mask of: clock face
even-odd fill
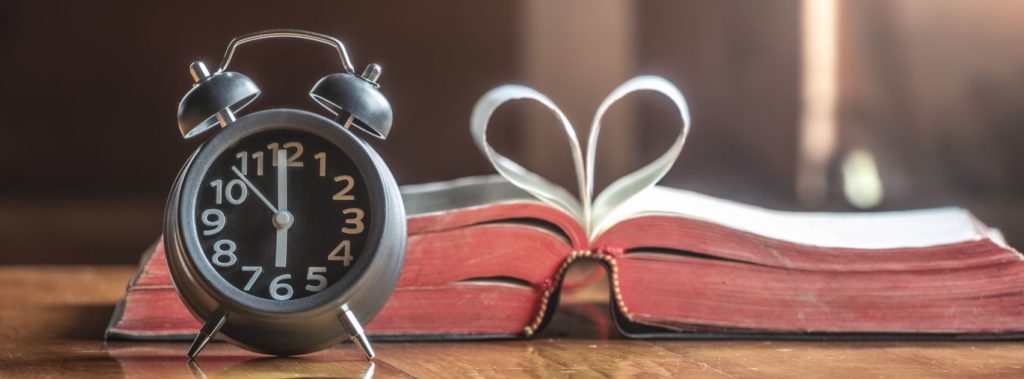
[[[322,291],[348,274],[364,250],[371,224],[370,199],[364,178],[351,158],[337,146],[317,135],[297,130],[279,129],[255,133],[242,138],[215,159],[206,173],[197,192],[195,215],[196,234],[205,257],[220,276],[233,286],[256,297],[281,301],[306,297]]]

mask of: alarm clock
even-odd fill
[[[173,284],[186,307],[204,324],[186,355],[193,360],[214,335],[254,352],[277,355],[293,355],[317,351],[350,339],[372,360],[374,353],[362,327],[382,308],[397,283],[405,255],[406,239],[405,212],[396,182],[382,158],[353,131],[357,130],[384,140],[393,124],[390,104],[379,90],[380,65],[372,64],[356,75],[344,44],[331,36],[299,30],[270,30],[247,35],[231,40],[219,68],[211,73],[201,61],[189,66],[194,84],[178,105],[178,126],[185,140],[219,129],[190,156],[176,178],[166,206],[164,223],[166,256]],[[315,84],[308,95],[336,118],[332,119],[299,109],[268,109],[239,116],[239,112],[261,93],[253,81],[242,73],[227,71],[236,48],[252,41],[283,38],[315,41],[336,48],[344,71],[328,75]]]

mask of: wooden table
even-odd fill
[[[1024,344],[1016,342],[820,342],[629,340],[619,338],[593,308],[573,306],[558,314],[547,332],[539,338],[526,341],[375,343],[379,358],[370,364],[348,345],[301,357],[275,358],[252,354],[222,342],[209,345],[196,366],[185,363],[185,343],[103,342],[103,330],[135,267],[121,266],[26,266],[22,267],[0,267],[0,297],[5,303],[0,309],[0,377],[49,376],[102,377],[331,377],[402,376],[425,377],[587,376],[806,377],[1024,377]]]

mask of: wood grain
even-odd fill
[[[613,330],[603,305],[594,304],[592,293],[567,300],[542,338],[520,341],[434,342],[377,342],[378,359],[371,363],[362,359],[357,351],[346,345],[302,357],[280,358],[257,355],[224,343],[212,343],[194,366],[184,360],[185,343],[103,342],[102,332],[135,267],[126,266],[90,267],[21,266],[0,268],[0,296],[6,301],[0,309],[0,377],[293,377],[536,377],[599,376],[794,377],[1024,377],[1024,345],[1016,342],[847,342],[627,340]]]

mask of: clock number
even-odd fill
[[[327,272],[326,267],[308,267],[307,280],[311,281],[315,281],[318,283],[315,285],[306,285],[305,288],[308,291],[313,292],[317,292],[321,291],[327,287],[327,278],[322,274]]]
[[[244,175],[248,175],[247,171],[248,163],[247,165],[248,152],[246,151],[241,151],[235,155],[240,161],[240,170],[243,176]]]
[[[245,272],[252,272],[252,275],[244,287],[244,291],[250,291],[253,286],[263,271],[262,267],[258,266],[244,266],[240,269]]]
[[[271,157],[277,157],[277,152],[279,148],[280,150],[280,144],[275,142],[275,143],[268,144],[267,148],[271,150]],[[277,165],[277,159],[271,159],[271,165],[274,167],[278,166]]]
[[[202,212],[201,218],[204,225],[213,229],[204,230],[202,235],[207,236],[221,232],[226,224],[225,214],[221,211],[217,209],[207,209]]]
[[[282,281],[291,279],[291,274],[283,274],[276,277],[270,282],[270,294],[274,300],[289,300],[293,295],[294,291],[291,285]]]
[[[215,252],[212,257],[212,260],[215,265],[222,267],[228,267],[237,263],[237,257],[234,253],[236,250],[236,245],[233,241],[225,239],[226,240],[220,240],[215,243],[213,247]]]
[[[225,188],[225,196],[227,201],[232,204],[235,205],[241,204],[247,196],[248,189],[243,182],[239,179],[230,180]]]
[[[252,158],[256,161],[257,176],[264,176],[264,151],[259,151],[251,154]]]
[[[248,194],[248,189],[244,183],[239,179],[230,180],[225,187],[222,180],[218,179],[211,182],[210,186],[214,188],[216,193],[215,200],[215,204],[222,204],[225,199],[231,204],[236,205],[241,204],[246,198]]]
[[[351,219],[346,219],[346,225],[352,225],[350,226],[346,226],[341,229],[342,232],[348,234],[358,234],[363,232],[365,228],[363,221],[364,215],[364,210],[357,208],[348,208],[343,210],[343,214],[351,214],[355,217]]]
[[[319,168],[319,176],[322,177],[326,176],[326,154],[325,152],[321,152],[314,155],[314,157],[318,160]]]
[[[223,203],[223,181],[219,179],[210,183],[210,186],[214,188],[216,194],[215,199],[215,203],[219,205]]]
[[[268,149],[270,149],[273,156],[277,157],[277,152],[282,146],[286,150],[295,148],[295,151],[288,158],[288,167],[303,167],[304,163],[299,160],[304,150],[303,146],[300,142],[286,142],[282,145],[278,143],[272,143],[268,145]],[[277,166],[276,160],[272,161],[273,166]]]
[[[241,151],[234,156],[239,159],[240,163],[240,170],[243,175],[248,175],[248,159],[250,155],[247,151]],[[264,152],[260,151],[255,153],[251,154],[251,156],[256,162],[256,172],[257,176],[263,176],[264,174],[263,163],[264,159]]]
[[[328,261],[342,261],[343,267],[349,267],[351,263],[354,258],[351,254],[351,244],[349,240],[343,240],[331,252],[327,258]],[[341,256],[337,255],[342,252]]]
[[[339,201],[353,200],[355,199],[354,195],[347,194],[354,188],[355,184],[355,180],[352,176],[348,175],[342,175],[334,178],[334,182],[345,182],[345,186],[331,198],[334,200]]]

